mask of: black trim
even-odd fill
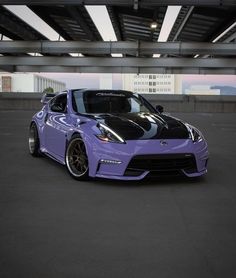
[[[183,170],[189,173],[197,172],[196,160],[194,155],[189,153],[186,153],[182,154],[168,154],[146,155],[142,155],[134,156],[129,163],[125,172],[132,170],[133,171],[149,171],[166,172],[169,176],[170,172]]]
[[[136,170],[133,169],[129,169],[127,168],[124,174],[124,176],[138,176],[142,175],[144,171]]]

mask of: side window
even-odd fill
[[[67,94],[64,94],[60,95],[54,98],[53,99],[50,104],[50,107],[51,111],[56,112],[62,113],[66,113],[67,107]]]
[[[79,113],[86,113],[85,104],[86,103],[87,105],[87,101],[83,99],[83,95],[82,93],[78,91],[74,91],[72,95],[72,106],[74,111],[77,112],[79,111]]]
[[[129,98],[130,108],[131,106],[131,111],[129,112],[135,113],[140,112],[140,105],[137,101],[137,100],[132,99],[134,98]]]

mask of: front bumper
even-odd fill
[[[89,159],[89,175],[92,177],[98,177],[123,180],[140,180],[148,175],[153,174],[157,175],[161,173],[162,174],[170,175],[176,172],[181,173],[189,177],[201,176],[207,172],[207,161],[209,155],[206,142],[203,140],[194,144],[191,139],[174,139],[164,140],[166,144],[163,144],[163,140],[132,140],[128,141],[124,144],[103,142],[97,139],[87,150]],[[153,170],[153,167],[148,168],[148,160],[144,157],[154,157],[152,156],[168,158],[171,162],[172,159],[177,162],[177,157],[192,156],[196,165],[190,169],[181,168],[180,164],[176,163],[173,163],[173,167],[169,165],[166,170],[164,165],[160,168],[156,167]],[[144,156],[143,162],[140,163],[135,174],[129,171],[129,166],[132,159],[138,156]],[[158,166],[158,161],[154,164]]]

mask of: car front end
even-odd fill
[[[188,177],[195,177],[203,175],[207,172],[208,150],[206,141],[200,131],[196,128],[176,118],[160,113],[156,110],[144,99],[125,91],[85,91],[84,93],[76,92],[75,97],[78,108],[78,117],[83,117],[81,128],[83,140],[85,142],[89,165],[89,176],[113,179],[128,180],[139,180],[148,176],[173,175],[184,175]]]
[[[187,124],[183,124],[188,132],[188,138],[173,138],[143,139],[145,140],[135,139],[127,140],[120,135],[110,127],[107,126],[103,123],[99,123],[92,127],[92,131],[89,139],[84,138],[88,145],[87,149],[89,160],[89,175],[92,177],[98,177],[111,179],[130,180],[140,180],[148,176],[163,176],[184,175],[188,177],[195,177],[204,175],[207,171],[207,164],[209,155],[206,141],[197,129]],[[126,136],[129,137],[127,134],[130,131],[126,130]]]
[[[170,139],[166,140],[132,140],[128,141],[124,144],[118,144],[106,142],[96,142],[88,155],[93,158],[89,166],[90,171],[89,174],[92,177],[97,177],[127,180],[139,180],[149,175],[153,176],[166,175],[174,175],[183,174],[189,177],[201,176],[207,172],[208,151],[206,142],[203,140],[198,143],[193,143],[191,139]]]

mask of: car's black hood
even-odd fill
[[[135,140],[139,139],[143,140],[148,139],[184,139],[189,138],[189,134],[187,129],[185,125],[181,121],[169,116],[161,114],[147,113],[128,113],[124,114],[101,114],[93,115],[92,118],[101,123],[103,123],[109,127],[122,137],[125,140]]]

